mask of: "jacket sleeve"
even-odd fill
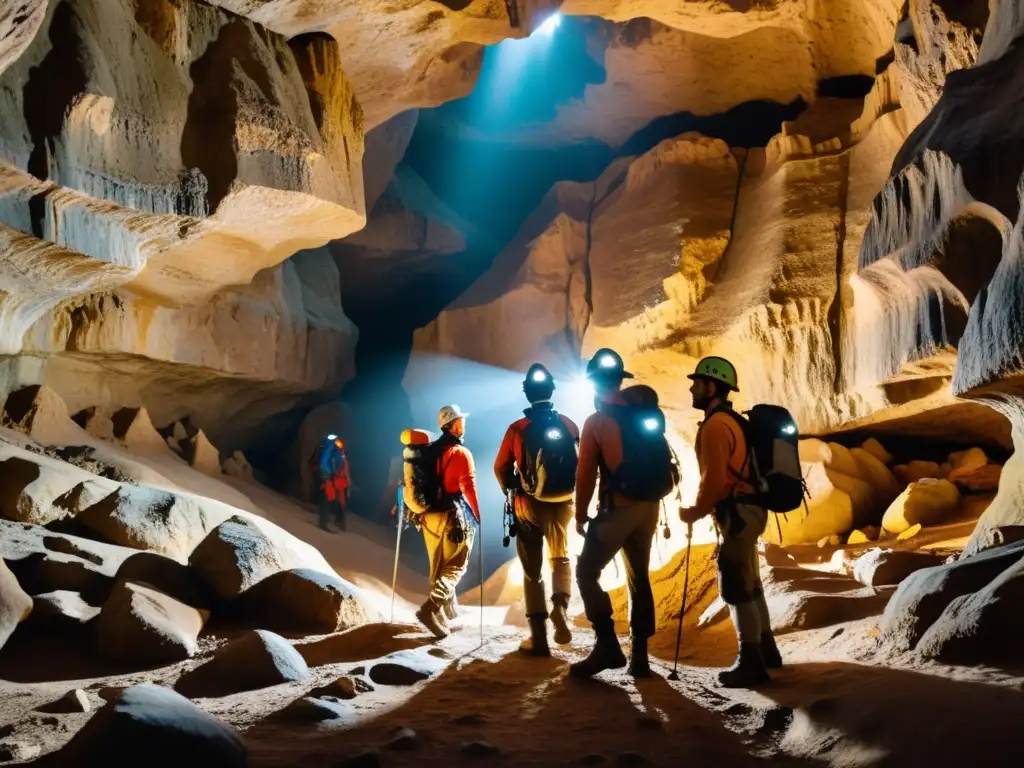
[[[698,460],[701,471],[700,485],[694,507],[702,517],[713,512],[716,505],[728,498],[732,490],[734,484],[729,472],[729,462],[735,449],[734,438],[732,432],[721,419],[710,418],[702,428]]]
[[[577,514],[586,513],[589,509],[597,483],[598,463],[600,448],[595,419],[589,418],[585,421],[580,441],[580,448],[575,493],[575,503]]]
[[[511,425],[507,430],[504,437],[495,460],[493,470],[499,486],[504,494],[506,492],[505,479],[509,473],[510,466],[514,463],[515,459],[513,447],[514,431]]]
[[[480,514],[475,475],[475,468],[471,453],[464,448],[459,450],[453,460],[458,462],[457,467],[459,474],[459,488],[469,505],[477,523],[480,524]]]

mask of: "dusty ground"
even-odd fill
[[[727,623],[687,633],[682,648],[678,682],[667,681],[675,633],[662,631],[651,647],[660,658],[656,678],[634,681],[620,670],[586,682],[567,678],[567,663],[583,656],[593,639],[589,632],[578,632],[573,644],[550,659],[528,659],[515,652],[521,634],[515,628],[486,624],[481,646],[477,610],[466,608],[461,629],[437,643],[413,626],[370,625],[339,635],[295,641],[315,674],[307,681],[195,703],[245,732],[253,766],[337,766],[367,750],[378,750],[379,765],[450,765],[488,761],[505,765],[566,765],[604,762],[625,765],[747,765],[770,760],[781,765],[1018,765],[1024,745],[1024,675],[1010,671],[871,663],[875,618],[784,636],[780,642],[788,666],[759,692],[718,689],[713,671],[731,660],[735,642]],[[159,670],[121,674],[95,666],[75,638],[16,635],[0,657],[0,695],[0,732],[50,751],[60,747],[89,716],[85,714],[53,715],[35,711],[73,688],[85,688],[97,706],[105,690],[150,680],[171,686],[182,672],[199,664],[231,631],[217,628],[200,658]],[[410,686],[375,684],[375,689],[342,704],[346,715],[330,724],[316,724],[282,712],[292,701],[344,674],[372,671],[373,662],[388,656],[412,666],[429,665],[434,677]],[[399,728],[411,728],[416,737],[388,746]],[[498,751],[479,758],[470,743],[488,743]]]

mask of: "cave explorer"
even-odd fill
[[[494,472],[504,495],[512,494],[516,528],[516,548],[524,572],[524,601],[531,634],[519,647],[523,652],[536,656],[550,656],[547,636],[547,619],[552,619],[555,643],[566,646],[572,639],[567,612],[571,593],[571,573],[568,555],[568,526],[573,517],[572,500],[575,486],[578,457],[579,429],[574,422],[554,409],[551,399],[555,388],[554,378],[544,366],[538,363],[530,367],[521,386],[530,405],[524,412],[524,417],[511,424],[505,434],[494,463]],[[546,610],[546,590],[542,573],[545,540],[548,547],[552,577],[552,611]]]
[[[657,528],[661,501],[679,481],[678,469],[664,435],[664,416],[657,407],[657,394],[647,386],[621,391],[622,381],[634,375],[624,370],[622,358],[610,349],[600,349],[587,364],[586,375],[595,387],[597,412],[587,418],[582,431],[575,495],[576,530],[586,538],[577,565],[577,582],[588,620],[592,623],[598,640],[587,658],[570,666],[571,675],[588,677],[605,670],[627,665],[615,632],[611,599],[598,583],[602,571],[621,550],[624,556],[631,609],[630,624],[632,640],[628,672],[635,677],[651,676],[646,645],[655,631],[654,601],[649,576],[650,551]],[[589,520],[588,511],[600,473],[598,516]],[[625,394],[637,389],[635,400]]]
[[[334,517],[340,530],[344,531],[346,527],[345,519],[348,511],[348,497],[351,484],[348,459],[345,453],[344,441],[336,434],[328,434],[322,445],[318,461],[318,469],[320,480],[319,513],[319,527],[324,530],[330,532],[330,519]]]
[[[768,610],[761,583],[757,543],[767,525],[768,511],[752,502],[747,442],[739,421],[731,416],[730,392],[739,392],[736,370],[730,362],[720,357],[707,357],[700,361],[690,378],[693,407],[704,411],[705,417],[698,430],[695,446],[701,475],[695,506],[680,510],[680,518],[689,525],[712,513],[722,538],[717,554],[717,563],[720,595],[728,607],[738,638],[738,657],[732,668],[719,672],[719,682],[726,687],[750,688],[770,681],[768,670],[782,667],[782,660],[771,629]]]
[[[455,404],[442,407],[438,414],[438,425],[442,432],[437,442],[437,469],[441,485],[441,498],[431,509],[418,516],[428,556],[430,593],[428,598],[416,613],[417,619],[438,638],[446,636],[451,632],[446,619],[457,618],[456,589],[468,568],[475,532],[468,524],[465,512],[467,506],[479,528],[480,515],[472,453],[461,443],[465,432],[465,420],[468,415]]]

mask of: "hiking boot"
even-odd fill
[[[453,595],[451,599],[444,604],[443,609],[446,618],[451,621],[457,619],[459,615],[457,598]]]
[[[768,669],[780,669],[783,665],[782,657],[775,640],[773,633],[769,631],[762,633],[760,643],[760,649],[764,665]]]
[[[553,607],[550,616],[554,630],[554,641],[560,645],[569,645],[572,640],[572,634],[567,613],[568,598],[564,595],[558,594],[553,597]]]
[[[450,630],[442,612],[432,601],[428,600],[420,608],[415,614],[417,619],[433,634],[438,638],[442,638],[450,635]]]
[[[588,657],[582,661],[570,665],[570,674],[576,677],[591,677],[605,670],[625,667],[627,662],[614,631],[614,623],[600,628],[595,627],[597,638],[595,645]]]
[[[540,657],[546,657],[550,656],[550,651],[547,638],[547,626],[546,617],[542,614],[529,617],[530,630],[531,635],[521,643],[519,650],[525,654]]]
[[[761,653],[759,643],[741,643],[737,659],[732,667],[718,673],[718,678],[721,685],[728,688],[753,688],[769,682],[770,678],[766,669]]]
[[[652,676],[652,672],[650,668],[647,647],[647,638],[633,637],[631,647],[628,668],[628,674],[635,678],[647,678]]]

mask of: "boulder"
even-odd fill
[[[238,516],[234,516],[219,525],[206,536],[189,557],[189,564],[220,599],[228,600],[236,597],[268,577],[287,568],[290,564],[266,534],[251,520]]]
[[[92,711],[92,704],[86,692],[81,689],[75,689],[70,691],[62,697],[48,704],[39,707],[37,711],[52,714],[86,713]]]
[[[894,459],[893,455],[887,451],[881,443],[876,438],[868,438],[859,448],[869,453],[877,459],[884,465],[889,466]]]
[[[267,630],[248,631],[216,651],[212,659],[182,676],[175,687],[178,692],[190,698],[217,697],[265,688],[283,683],[300,681],[309,677],[310,672],[303,658],[287,640]]]
[[[926,568],[941,565],[944,559],[937,555],[922,552],[900,551],[879,548],[875,548],[868,551],[855,561],[853,571],[854,578],[863,585],[871,587],[898,585],[913,572]]]
[[[34,607],[30,620],[33,625],[57,630],[69,631],[81,628],[100,613],[100,609],[88,604],[77,592],[59,590],[52,592],[36,595],[34,599]]]
[[[331,633],[349,629],[379,618],[376,611],[362,602],[358,589],[339,577],[308,569],[293,569],[279,572],[264,579],[240,595],[230,607],[231,614],[261,627],[288,633]]]
[[[943,523],[955,516],[960,498],[960,494],[955,485],[946,480],[938,480],[930,478],[910,484],[904,492],[899,495],[886,511],[882,521],[882,528],[891,533],[900,534],[916,524],[927,526]]]
[[[64,508],[54,505],[55,500],[70,490],[85,474],[76,468],[68,466],[57,467],[32,461],[16,456],[0,461],[0,515],[19,522],[40,525],[44,525],[61,519],[69,514]]]
[[[230,726],[200,710],[185,698],[169,689],[151,684],[142,684],[126,689],[115,699],[102,707],[55,757],[54,764],[58,766],[144,765],[148,768],[180,768],[184,765],[207,765],[222,768],[244,768],[248,764],[246,747],[239,736]]]
[[[147,585],[120,581],[115,586],[95,621],[95,639],[98,652],[103,656],[114,660],[156,664],[177,662],[193,656],[198,651],[197,638],[209,614],[184,604]]]
[[[29,616],[33,609],[33,600],[21,587],[14,575],[3,560],[0,560],[0,650],[18,625]]]
[[[198,430],[195,435],[179,446],[182,450],[184,456],[191,466],[201,472],[215,477],[222,474],[220,457],[218,449],[211,443],[202,430]]]
[[[1002,473],[1002,465],[996,464],[986,464],[978,467],[958,469],[952,470],[947,479],[956,485],[961,492],[970,493],[990,493],[998,490],[1000,478]]]
[[[955,599],[982,590],[1024,557],[1024,540],[987,550],[962,560],[914,572],[902,582],[886,607],[881,625],[881,639],[884,647],[891,652],[899,653],[912,650]]]
[[[983,449],[976,447],[952,453],[949,455],[947,460],[950,467],[950,475],[954,472],[969,473],[982,467],[989,463],[989,460]]]
[[[214,598],[206,584],[190,567],[163,555],[152,552],[138,552],[127,558],[121,565],[115,575],[115,580],[139,583],[146,583],[160,592],[192,607],[202,609],[212,609]]]
[[[1004,661],[1015,663],[1020,661],[1021,644],[1024,639],[1024,624],[1021,619],[1020,605],[1024,598],[1024,557],[1021,557],[980,590],[953,598],[940,617],[926,630],[916,648],[923,656],[951,663],[974,664]]]
[[[112,578],[104,573],[101,566],[78,557],[61,553],[37,551],[25,557],[9,561],[9,566],[28,593],[34,595],[62,591],[78,592],[86,602],[92,605],[98,605],[105,601],[113,584]]]
[[[125,483],[114,492],[78,515],[78,521],[110,542],[132,548],[154,551],[182,561],[188,556],[218,522],[194,498],[150,487]]]

